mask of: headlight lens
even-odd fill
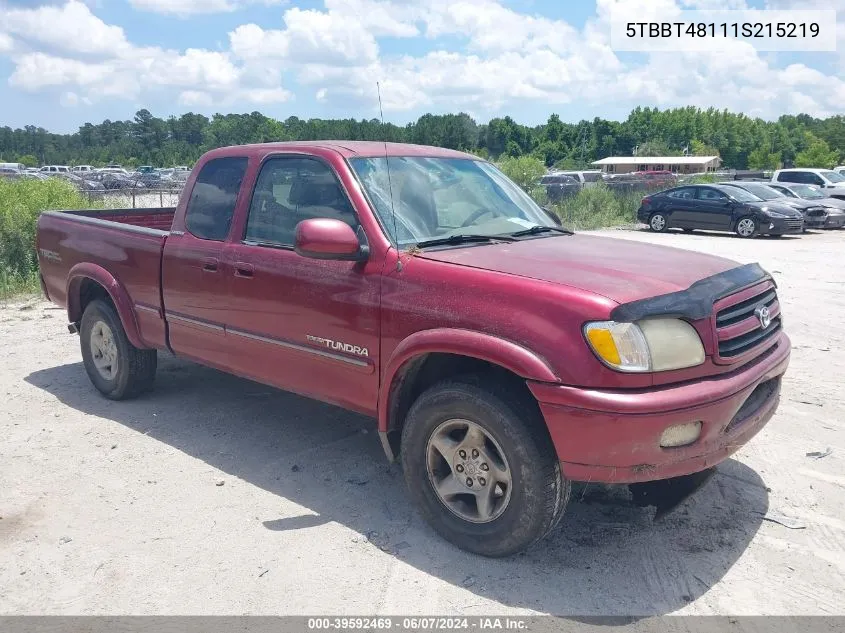
[[[767,216],[775,218],[784,218],[789,217],[788,215],[775,211],[770,210],[766,210],[765,213]]]
[[[585,337],[593,351],[604,363],[617,370],[627,372],[648,372],[666,371],[695,366],[704,362],[705,356],[703,346],[699,335],[689,323],[678,319],[668,318],[646,319],[636,323],[619,323],[612,321],[594,322],[586,324],[584,328]]]

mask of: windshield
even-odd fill
[[[845,176],[842,175],[834,171],[824,170],[819,173],[829,181],[833,183],[838,183],[845,182]]]
[[[748,192],[749,192],[761,199],[767,201],[786,197],[785,195],[766,185],[758,184],[744,184],[741,188]]]
[[[433,239],[465,234],[488,236],[506,235],[535,226],[556,226],[550,217],[521,189],[491,164],[480,160],[456,158],[398,157],[352,158],[349,162],[361,181],[385,228],[394,243],[409,245]]]
[[[806,199],[817,199],[826,198],[825,194],[821,192],[821,190],[814,186],[803,184],[791,185],[791,190],[800,197]]]
[[[757,202],[761,201],[761,198],[741,188],[732,186],[725,186],[725,192],[734,199],[740,202]]]

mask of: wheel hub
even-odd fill
[[[90,339],[90,346],[93,362],[99,374],[106,380],[113,380],[118,370],[118,349],[111,328],[103,321],[97,321],[92,328]]]
[[[471,421],[454,419],[443,422],[434,432],[429,440],[427,460],[429,478],[440,501],[452,512],[465,520],[476,523],[484,523],[494,520],[503,513],[509,502],[512,483],[511,473],[503,452],[492,436],[479,425]]]

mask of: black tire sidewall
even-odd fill
[[[463,549],[489,556],[506,556],[521,550],[546,535],[550,519],[547,504],[548,484],[544,473],[554,462],[558,479],[555,494],[562,495],[558,503],[565,503],[568,484],[563,479],[551,446],[539,446],[535,438],[505,402],[477,387],[460,383],[446,383],[428,390],[415,403],[408,415],[402,438],[402,461],[406,483],[412,498],[428,522],[445,538]],[[488,523],[472,523],[457,516],[441,502],[428,477],[426,451],[429,437],[440,424],[448,419],[466,419],[481,425],[498,444],[505,454],[512,476],[510,500],[502,515]]]
[[[119,318],[112,306],[102,300],[93,300],[86,308],[80,324],[80,340],[84,366],[89,377],[96,388],[108,398],[117,399],[121,398],[126,391],[129,384],[130,372],[130,343],[126,335]],[[118,371],[114,378],[110,380],[103,377],[95,366],[90,346],[90,338],[93,326],[99,321],[103,321],[110,328],[117,348],[118,358]]]

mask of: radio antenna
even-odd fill
[[[388,183],[388,191],[392,215],[394,232],[394,237],[398,255],[399,251],[399,244],[395,210],[393,198],[392,182],[391,177],[389,163],[389,156],[387,144],[387,130],[384,120],[381,95],[380,90],[380,84],[377,80],[377,89],[380,115],[385,155],[385,160]],[[397,258],[397,269],[401,270],[401,258]]]

